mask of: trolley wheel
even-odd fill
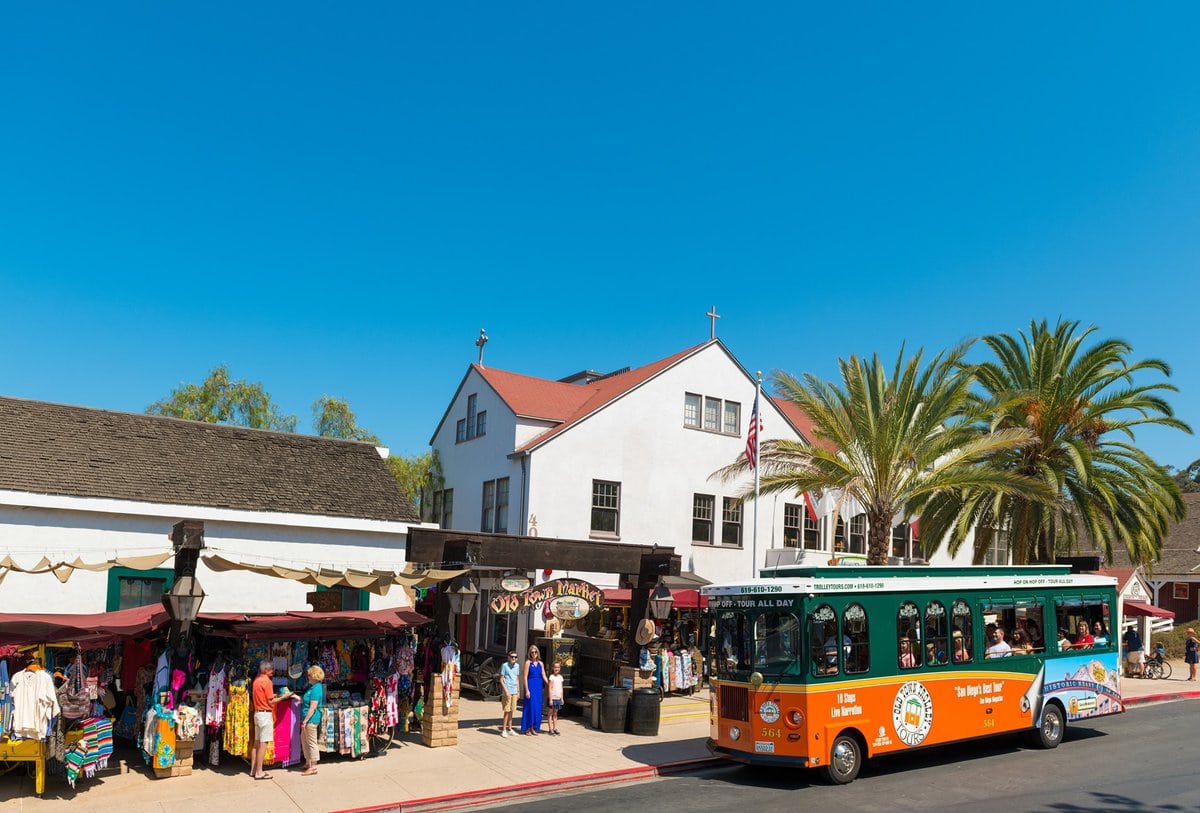
[[[824,777],[830,784],[841,785],[848,784],[856,779],[860,771],[863,759],[862,750],[857,739],[853,735],[842,733],[835,739],[830,750],[829,763],[821,769]]]
[[[394,726],[386,726],[376,731],[371,738],[372,754],[381,755],[386,752],[392,743],[394,732]]]
[[[1156,660],[1150,660],[1145,663],[1143,672],[1146,679],[1158,679],[1163,677],[1163,668],[1164,664]]]
[[[1036,744],[1043,749],[1053,749],[1057,747],[1064,737],[1066,724],[1065,718],[1062,708],[1053,702],[1043,707],[1041,724],[1034,732]]]
[[[489,657],[483,660],[476,668],[475,683],[478,692],[484,700],[489,700],[499,698],[501,694],[500,687],[500,677],[499,670],[493,659]]]

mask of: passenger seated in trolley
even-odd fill
[[[971,653],[965,644],[962,631],[956,629],[952,634],[952,657],[954,663],[966,663],[971,661]]]
[[[901,668],[915,668],[917,665],[917,661],[912,649],[912,643],[908,637],[899,638],[899,664]]]
[[[989,643],[985,655],[986,658],[1009,657],[1012,653],[1011,647],[1005,640],[1005,632],[1003,628],[997,624],[988,624],[986,628]]]
[[[947,661],[945,652],[938,649],[935,643],[930,642],[926,644],[926,664],[933,666],[937,666],[944,665]]]

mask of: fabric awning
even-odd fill
[[[370,611],[343,611],[328,613],[301,611],[257,615],[240,613],[201,613],[197,621],[212,635],[252,639],[299,637],[353,637],[374,635],[397,631],[410,626],[423,626],[432,620],[407,607]]]
[[[697,589],[672,589],[671,593],[674,600],[674,609],[707,609],[707,597],[701,595]],[[627,588],[606,588],[603,592],[606,606],[631,606],[632,590]]]
[[[10,571],[33,574],[53,573],[60,582],[66,583],[76,569],[94,572],[104,572],[114,567],[121,567],[138,570],[148,570],[158,567],[173,556],[173,552],[167,552],[140,556],[115,556],[106,560],[95,562],[85,562],[78,556],[71,561],[54,561],[44,556],[33,566],[22,566],[9,554],[0,559],[0,583]]]
[[[392,586],[397,585],[409,587],[429,587],[470,572],[466,569],[440,570],[434,569],[412,573],[403,571],[315,568],[295,568],[279,565],[257,564],[235,561],[216,554],[201,557],[206,567],[215,572],[244,571],[279,578],[285,578],[309,585],[327,588],[342,587],[365,590],[376,595],[386,596]]]
[[[1175,613],[1146,603],[1126,600],[1123,604],[1124,612],[1125,616],[1138,617],[1175,618]]]
[[[126,637],[138,637],[155,632],[170,623],[169,615],[161,604],[157,604],[98,614],[30,614],[0,613],[0,645],[16,645],[62,642],[77,642],[82,646],[101,646]]]

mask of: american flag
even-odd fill
[[[817,523],[818,518],[815,506],[809,492],[803,492],[803,497],[809,518],[812,522]]]
[[[750,465],[756,469],[758,462],[758,433],[762,428],[758,413],[759,409],[759,404],[757,395],[756,395],[749,426],[745,450],[746,457]]]

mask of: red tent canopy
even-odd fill
[[[430,619],[408,608],[395,608],[371,611],[343,611],[328,613],[309,611],[291,611],[281,614],[201,613],[197,623],[209,628],[211,634],[230,637],[255,638],[322,637],[345,637],[366,636],[431,623]]]
[[[169,615],[160,603],[105,613],[89,614],[26,614],[0,613],[0,645],[18,645],[63,642],[77,642],[82,646],[100,647],[121,638],[142,636],[157,631],[169,623]]]
[[[707,609],[707,598],[703,596],[695,589],[674,589],[671,591],[674,601],[674,608],[679,609]],[[603,590],[605,606],[631,606],[632,589],[622,588],[607,588]]]
[[[1141,602],[1126,600],[1123,604],[1124,614],[1131,617],[1146,616],[1164,618],[1175,618],[1174,612]]]

